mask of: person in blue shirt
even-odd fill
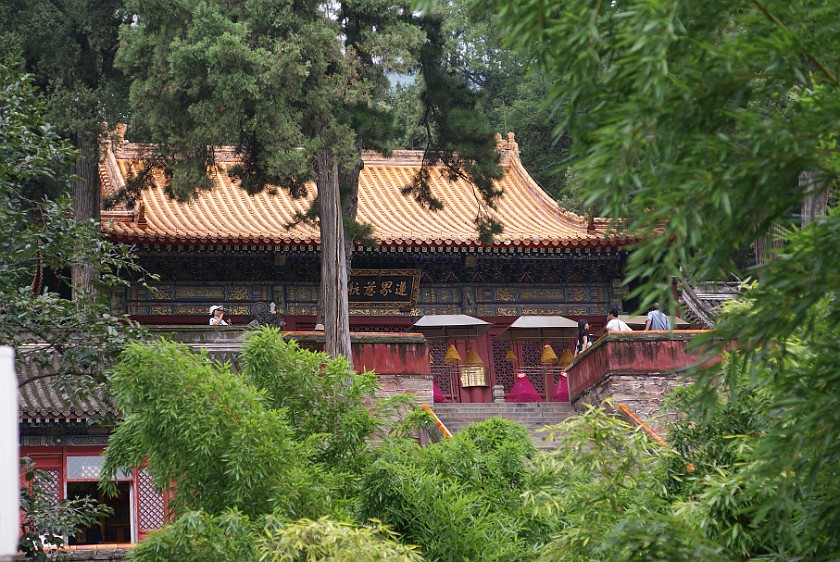
[[[666,331],[671,330],[671,323],[669,318],[659,310],[659,306],[656,302],[648,314],[645,325],[645,331],[651,330]]]

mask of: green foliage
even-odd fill
[[[276,529],[269,530],[259,544],[261,553],[260,562],[294,562],[302,560],[314,562],[324,562],[344,560],[358,562],[410,562],[423,560],[414,547],[401,545],[392,531],[376,523],[372,526],[358,527],[334,521],[327,518],[322,518],[316,521],[304,519]]]
[[[328,556],[329,547],[363,548],[371,544],[371,557],[397,555],[417,559],[410,548],[394,544],[388,530],[378,527],[358,529],[326,519],[282,527],[294,519],[327,517],[348,521],[359,489],[358,474],[370,460],[370,440],[383,422],[376,416],[392,416],[391,404],[373,399],[377,378],[371,373],[355,376],[344,359],[328,360],[325,354],[306,351],[270,327],[249,332],[241,359],[243,375],[231,374],[229,365],[210,362],[205,353],[192,353],[186,346],[162,340],[151,345],[136,343],[127,348],[109,380],[124,420],[113,434],[106,452],[105,475],[113,475],[118,469],[145,464],[157,487],[174,491],[170,505],[176,520],[142,544],[132,556],[137,560],[253,560],[270,555],[255,546],[261,539],[288,550],[271,553],[300,557],[294,549],[310,551],[306,556]],[[305,545],[302,537],[322,537],[324,542]]]
[[[444,62],[445,41],[442,19],[437,15],[425,15],[418,21],[428,38],[419,52],[419,71],[422,78],[422,88],[419,93],[423,111],[419,122],[426,132],[423,166],[410,183],[401,190],[404,195],[410,195],[433,211],[440,210],[444,204],[431,193],[429,165],[441,163],[449,179],[463,178],[475,186],[477,195],[487,207],[494,208],[495,202],[502,194],[492,183],[504,174],[499,165],[500,156],[495,145],[495,133],[484,115],[478,109],[479,98],[466,81],[451,73]],[[494,235],[501,233],[504,227],[481,206],[474,221],[482,243],[491,243]]]
[[[103,294],[126,283],[119,276],[138,276],[143,273],[133,262],[127,247],[116,245],[104,240],[96,223],[71,221],[72,209],[67,193],[70,182],[69,170],[76,153],[44,119],[44,105],[38,99],[30,77],[20,74],[16,66],[0,65],[0,218],[4,231],[0,248],[0,343],[15,346],[19,372],[28,374],[28,379],[49,378],[70,397],[103,388],[102,371],[111,364],[129,339],[138,339],[140,331],[127,317],[113,313],[107,300],[79,291],[74,301],[65,297],[69,268],[92,263],[100,264],[102,276],[97,286]]]
[[[838,4],[820,0],[792,3],[783,1],[678,3],[662,0],[615,3],[572,0],[561,2],[523,1],[495,3],[513,46],[534,55],[552,85],[551,96],[565,111],[557,133],[567,130],[574,140],[571,155],[587,202],[599,215],[624,218],[623,228],[647,238],[630,256],[628,278],[641,280],[642,308],[657,300],[668,303],[672,275],[712,278],[735,269],[732,255],[769,231],[773,224],[788,224],[790,215],[799,209],[805,191],[796,185],[799,173],[814,170],[821,185],[829,186],[838,173],[836,150],[825,143],[835,135],[834,125],[840,112],[840,88],[834,75],[825,68],[836,68],[840,35],[832,23],[838,16]]]
[[[415,16],[403,5],[374,0],[328,5],[256,2],[233,5],[223,2],[127,2],[128,9],[139,16],[138,24],[123,27],[117,66],[132,76],[132,128],[142,137],[161,144],[160,156],[171,173],[171,194],[188,200],[197,188],[209,188],[212,184],[205,171],[213,162],[212,146],[233,145],[239,149],[244,164],[231,171],[250,194],[271,185],[289,188],[294,195],[305,194],[305,182],[315,178],[313,155],[326,150],[338,160],[339,170],[346,174],[358,164],[361,147],[390,152],[400,132],[394,125],[387,74],[419,68],[424,76],[424,136],[429,165],[441,160],[453,175],[469,177],[489,205],[498,194],[493,193],[492,180],[501,176],[493,131],[475,110],[476,98],[463,81],[445,72],[440,62],[440,20]],[[426,177],[418,177],[415,187],[430,202]],[[355,180],[346,195],[353,198],[358,187]],[[336,9],[336,18],[324,15]]]
[[[330,561],[365,562],[393,561],[406,562],[423,560],[413,547],[400,544],[392,531],[377,523],[362,527],[339,522],[323,517],[315,521],[308,519],[287,523],[273,515],[250,518],[234,510],[211,516],[201,512],[187,512],[162,530],[153,533],[132,551],[129,559],[133,562],[158,562],[172,560],[184,562],[225,562],[233,560],[240,562]]]
[[[655,300],[672,305],[672,277],[714,279],[737,269],[733,257],[750,244],[777,246],[742,304],[721,319],[713,335],[697,339],[697,345],[719,353],[726,346],[738,347],[731,363],[699,373],[696,388],[685,402],[696,406],[676,434],[678,449],[697,460],[698,478],[672,490],[687,497],[676,513],[735,558],[834,560],[838,551],[840,511],[836,472],[838,453],[838,303],[840,216],[836,207],[800,229],[792,216],[809,196],[835,193],[839,170],[835,127],[840,117],[840,85],[836,76],[840,51],[839,4],[822,0],[678,3],[664,0],[617,2],[519,0],[491,3],[500,16],[512,46],[535,57],[552,85],[551,98],[565,110],[559,131],[570,133],[573,171],[588,202],[598,214],[622,218],[621,227],[643,237],[628,260],[628,279],[636,284],[642,308]]]
[[[295,12],[290,4],[259,2],[234,6],[216,2],[203,3],[183,2],[127,2],[127,8],[139,18],[137,24],[122,28],[116,65],[132,77],[130,94],[133,110],[131,127],[141,138],[160,143],[161,155],[171,176],[172,195],[189,200],[195,189],[213,186],[206,169],[213,164],[213,146],[234,145],[242,147],[244,164],[233,172],[250,193],[261,191],[268,183],[301,192],[306,181],[314,178],[311,163],[312,140],[304,134],[304,119],[317,120],[318,107],[330,102],[324,74],[330,58],[336,54],[327,25],[315,25],[313,9]],[[308,107],[305,96],[318,94]],[[309,106],[311,114],[302,114]]]
[[[396,148],[411,150],[423,150],[426,145],[426,132],[421,122],[421,118],[423,110],[420,98],[421,86],[415,82],[409,84],[397,83],[390,91],[386,101],[391,107],[396,126],[400,133],[395,142]]]
[[[361,517],[379,519],[391,526],[408,541],[419,545],[428,560],[530,560],[537,537],[548,540],[546,527],[525,518],[519,497],[528,482],[527,460],[535,452],[524,427],[505,420],[493,419],[473,425],[450,439],[425,447],[402,441],[393,442],[381,448],[379,458],[366,470],[360,490]]]
[[[682,464],[689,461],[694,467],[693,477],[685,483],[697,482],[722,470],[733,470],[743,459],[743,449],[745,445],[765,430],[773,422],[769,415],[770,397],[766,390],[752,383],[745,374],[745,365],[742,357],[729,353],[724,358],[724,362],[715,368],[715,377],[710,373],[709,383],[705,385],[696,384],[675,388],[667,399],[666,410],[680,412],[680,418],[669,425],[668,442],[681,456],[671,458],[672,462]],[[714,403],[706,416],[698,415],[698,404],[702,404],[706,394],[712,392]]]
[[[330,360],[325,353],[302,350],[295,340],[284,340],[279,331],[272,329],[259,329],[248,334],[242,352],[242,372],[257,387],[265,390],[270,407],[285,410],[295,438],[300,441],[308,440],[316,451],[312,459],[328,468],[353,473],[359,473],[370,459],[369,442],[389,412],[389,404],[375,398],[374,394],[378,384],[374,372],[355,374],[344,358]]]
[[[542,560],[604,560],[608,550],[605,545],[619,526],[628,520],[646,520],[662,512],[667,505],[668,451],[650,439],[647,435],[601,409],[589,408],[585,414],[571,418],[548,430],[548,439],[557,441],[557,449],[538,459],[539,485],[525,493],[525,500],[537,513],[557,518],[559,530],[554,539],[540,554]]]
[[[525,169],[563,206],[577,212],[584,210],[576,185],[567,181],[566,163],[570,139],[566,136],[559,140],[555,139],[554,130],[561,118],[556,104],[546,101],[549,85],[541,74],[527,70],[528,56],[503,47],[501,30],[496,17],[490,10],[473,9],[471,0],[452,0],[423,7],[431,20],[439,21],[440,30],[434,35],[440,46],[436,56],[438,73],[463,90],[454,94],[445,88],[428,88],[422,72],[410,85],[397,84],[388,98],[401,133],[396,146],[408,149],[434,150],[447,135],[452,135],[455,145],[475,134],[467,129],[477,123],[497,133],[515,132]],[[435,115],[437,107],[426,103],[437,98],[448,101],[439,117]],[[453,122],[453,126],[437,127],[437,121]],[[418,186],[412,193],[426,197]],[[448,106],[456,99],[461,109]],[[454,127],[464,128],[453,134]]]
[[[565,133],[558,138],[554,135],[562,119],[557,103],[548,96],[551,84],[542,74],[530,68],[533,55],[509,49],[503,45],[503,29],[498,20],[498,16],[490,10],[476,8],[471,0],[453,0],[436,4],[433,8],[444,15],[443,27],[446,38],[446,63],[448,70],[471,84],[479,93],[478,99],[481,109],[495,130],[502,133],[514,132],[521,151],[521,159],[529,174],[563,206],[573,211],[581,213],[586,210],[574,184],[568,181],[567,162],[571,140]]]
[[[141,465],[145,460],[159,490],[173,485],[177,491],[171,504],[176,514],[196,509],[214,515],[233,508],[250,517],[274,511],[292,518],[329,513],[331,480],[308,460],[314,453],[307,444],[295,441],[284,412],[270,407],[263,392],[249,385],[230,371],[228,365],[212,364],[205,355],[192,354],[185,346],[163,340],[153,345],[133,344],[126,349],[111,378],[111,385],[119,408],[125,417],[112,436],[106,454],[105,473],[113,475],[118,469]]]
[[[101,123],[106,120],[119,120],[127,111],[127,82],[124,76],[114,68],[118,30],[121,25],[131,21],[131,15],[124,7],[123,0],[107,0],[92,2],[85,0],[69,0],[57,4],[48,0],[31,0],[23,3],[8,1],[0,3],[0,53],[23,60],[26,73],[32,73],[36,87],[44,96],[47,119],[65,139],[70,139],[78,148],[81,144],[92,145],[93,166],[97,157],[95,146]]]
[[[626,520],[619,524],[603,544],[604,561],[613,562],[693,562],[701,560],[705,562],[727,562],[732,559],[724,553],[723,549],[706,540],[683,521],[675,517],[662,516],[658,514],[648,514],[643,518]]]
[[[20,491],[21,533],[19,540],[19,549],[24,553],[26,558],[39,562],[65,559],[56,550],[63,546],[65,535],[74,536],[77,532],[98,522],[99,518],[111,514],[112,509],[88,497],[70,500],[57,500],[48,485],[51,475],[43,471],[34,469],[34,463],[25,457],[22,461],[23,484]]]
[[[160,530],[152,533],[131,551],[128,559],[134,562],[162,562],[176,560],[183,562],[257,562],[259,557],[255,536],[263,530],[262,524],[274,526],[278,524],[275,518],[269,517],[253,519],[235,510],[227,510],[216,515],[192,511],[186,512]]]

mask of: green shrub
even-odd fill
[[[423,447],[404,441],[391,442],[381,449],[378,458],[365,472],[360,493],[360,516],[383,520],[411,543],[419,545],[428,560],[453,561],[467,560],[482,561],[532,560],[538,541],[534,536],[536,527],[522,509],[521,495],[529,479],[528,460],[535,451],[525,428],[508,420],[494,419],[473,425],[450,440]]]
[[[268,407],[266,395],[230,372],[228,366],[211,363],[205,354],[195,354],[183,345],[162,340],[153,345],[133,344],[126,349],[112,376],[111,385],[118,405],[125,418],[112,435],[106,453],[105,474],[113,475],[117,471],[146,463],[158,489],[167,489],[173,484],[176,490],[170,505],[177,515],[193,509],[213,515],[233,508],[250,517],[279,510],[289,517],[317,516],[330,511],[332,481],[323,470],[309,460],[314,454],[304,443],[296,441],[283,411]]]

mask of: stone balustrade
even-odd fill
[[[656,421],[666,413],[661,411],[665,394],[676,385],[685,384],[681,376],[687,369],[709,359],[705,354],[689,348],[689,344],[700,331],[683,330],[670,332],[615,332],[605,335],[570,365],[567,370],[571,403],[579,410],[584,404],[598,405],[611,398],[616,406],[620,403],[624,403],[641,418],[662,429],[662,424]]]

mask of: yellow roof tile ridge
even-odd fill
[[[155,178],[154,183],[154,187],[145,191],[143,195],[143,200],[146,205],[146,213],[147,221],[154,230],[150,229],[150,233],[169,238],[173,238],[173,232],[177,234],[178,228],[175,219],[184,215],[178,202],[170,199],[164,192],[162,188],[159,184],[159,178]]]
[[[224,192],[219,189],[218,176],[214,178],[214,189],[202,193],[201,201],[204,201],[208,211],[208,221],[217,231],[217,235],[229,242],[231,231],[225,210],[230,207],[229,203],[221,207],[219,200],[215,197],[211,197],[212,191],[219,191],[224,197]],[[208,231],[208,235],[213,234]]]
[[[105,149],[99,163],[100,193],[107,196],[115,194],[118,189],[122,188],[125,184],[125,180],[117,163],[116,158],[110,145]]]
[[[297,213],[305,214],[317,193],[317,187],[313,184],[308,185],[308,194],[304,197],[296,198],[291,195],[288,190],[278,187],[274,196],[267,191],[259,193],[257,198],[266,214],[271,216],[270,224],[272,229],[277,231],[271,235],[284,240],[294,240],[297,236],[301,241],[308,240],[313,240],[317,237],[314,228],[310,225],[301,222],[295,225],[289,230],[286,226],[293,222]]]
[[[434,183],[438,198],[444,199],[444,210],[439,212],[444,214],[457,223],[450,223],[454,228],[447,229],[452,235],[454,230],[473,241],[477,238],[474,230],[474,222],[480,206],[487,206],[475,191],[476,187],[466,180],[460,178],[452,181],[445,177],[444,171],[440,170],[436,177],[438,181]],[[447,184],[454,187],[454,189],[444,189],[442,186]]]
[[[365,167],[360,171],[359,178],[358,200],[356,221],[360,223],[369,224],[372,228],[372,236],[378,238],[382,242],[388,242],[393,233],[384,230],[382,225],[370,214],[368,200],[373,183],[370,177],[372,175],[377,175],[376,169]]]
[[[402,196],[398,189],[408,184],[422,161],[422,151],[397,151],[388,158],[370,151],[362,153],[366,164],[360,175],[359,220],[370,223],[381,244],[403,244],[418,243],[454,245],[478,243],[474,223],[479,204],[505,225],[505,231],[493,241],[493,245],[523,246],[596,244],[611,237],[605,233],[608,219],[594,219],[590,225],[588,219],[562,209],[525,170],[519,158],[518,148],[511,134],[506,142],[499,143],[507,174],[495,184],[504,191],[494,211],[485,204],[469,181],[460,178],[450,181],[441,165],[433,167],[430,181],[432,193],[444,202],[443,211],[431,213],[409,196]],[[143,192],[141,201],[145,201],[148,226],[144,231],[123,223],[131,212],[103,211],[103,230],[116,236],[129,235],[152,240],[188,239],[229,243],[234,240],[318,244],[321,238],[313,227],[301,223],[289,230],[285,228],[296,212],[304,212],[317,190],[313,187],[309,196],[299,201],[278,186],[274,195],[265,192],[251,196],[242,190],[228,174],[229,164],[238,161],[235,151],[228,146],[216,150],[218,171],[212,191],[200,191],[190,202],[180,203],[165,196],[162,174],[154,174],[154,189]],[[105,184],[128,176],[139,158],[152,154],[153,146],[127,143],[115,154],[105,154],[100,170]],[[612,240],[626,240],[627,236],[612,234]],[[103,165],[110,159],[112,166]]]
[[[148,159],[151,155],[155,153],[159,145],[151,143],[136,143],[127,141],[113,149],[115,158],[120,159],[134,161]]]
[[[224,210],[227,211],[228,220],[226,221],[228,230],[235,238],[248,240],[252,240],[260,234],[247,227],[252,226],[242,212],[241,204],[248,195],[245,191],[234,185],[227,173],[227,168],[222,164],[217,164],[216,181],[216,189],[222,192],[227,204]],[[243,237],[243,233],[248,233],[244,236]]]
[[[402,211],[400,224],[403,228],[399,231],[392,228],[392,239],[396,240],[401,238],[405,238],[415,243],[423,243],[438,234],[440,230],[439,225],[444,219],[444,215],[440,212],[431,212],[411,195],[403,195],[397,192],[392,199],[395,207],[398,211]],[[411,184],[413,173],[404,168],[396,167],[388,169],[391,174],[398,177],[401,184],[406,185]],[[420,218],[425,216],[426,220]]]
[[[553,208],[546,209],[544,201],[534,200],[532,191],[523,177],[511,173],[507,178],[506,186],[508,190],[507,200],[514,202],[525,202],[524,205],[515,204],[506,206],[503,221],[516,225],[522,230],[517,233],[510,232],[512,237],[515,233],[520,241],[529,243],[534,240],[553,241],[562,233],[567,235],[568,225],[562,222],[558,224],[555,213]]]
[[[391,156],[386,156],[376,151],[370,150],[362,150],[362,159],[366,166],[403,166],[418,167],[422,164],[424,151],[416,150],[393,150]]]

